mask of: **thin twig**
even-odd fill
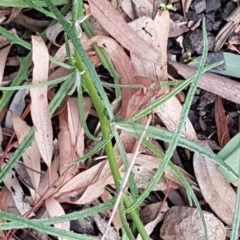
[[[140,150],[141,144],[143,140],[149,125],[152,119],[152,117],[153,116],[149,115],[148,120],[138,142],[133,156],[127,172],[121,185],[118,196],[115,203],[111,216],[109,220],[104,234],[101,239],[102,240],[104,240],[106,237],[109,230],[114,217],[117,210],[120,202],[122,198],[123,192],[124,194],[124,189],[126,186],[133,167],[135,163]]]

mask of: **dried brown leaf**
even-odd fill
[[[38,147],[43,159],[49,168],[51,164],[53,148],[52,144],[53,136],[53,132],[51,122],[51,117],[49,112],[47,94],[47,86],[36,88],[31,88],[30,92],[31,100],[32,100],[31,107],[31,114],[32,118],[35,128],[35,136],[38,146]],[[32,36],[32,40],[33,54],[32,56],[34,64],[33,73],[33,79],[32,83],[37,83],[47,81],[48,77],[48,73],[49,55],[48,50],[44,42],[40,37],[36,36]]]
[[[68,121],[70,133],[71,140],[72,146],[76,147],[76,151],[79,157],[83,156],[84,152],[84,131],[82,128],[79,117],[78,106],[78,99],[76,98],[69,98],[68,101]],[[86,97],[84,100],[83,105],[84,103],[84,111],[85,117],[86,119],[91,109],[92,103],[91,99]]]
[[[232,223],[235,210],[236,194],[222,173],[219,169],[218,165],[209,159],[200,155],[195,152],[193,161],[194,171],[203,196],[206,202],[209,204],[211,208],[220,219],[230,226]],[[200,144],[207,149],[211,150],[206,141],[205,141]]]
[[[148,44],[135,33],[127,24],[123,19],[117,10],[115,10],[109,1],[103,0],[100,5],[98,0],[89,0],[90,10],[92,14],[99,22],[108,33],[119,42],[122,46],[138,56],[153,62],[157,62],[161,65],[162,59],[160,54],[153,47]]]
[[[152,17],[153,5],[147,0],[135,0],[134,2],[136,13],[137,16],[140,17],[147,16],[151,18]],[[130,17],[133,21],[134,17],[132,6],[132,1],[130,0],[124,0],[121,2],[121,6],[124,11],[128,16],[129,17]]]
[[[172,207],[167,213],[160,231],[160,235],[162,239],[167,240],[171,240],[175,239],[182,240],[200,240],[205,239],[205,235],[202,221],[201,220],[200,215],[197,209],[192,208],[188,207]],[[221,221],[219,220],[212,214],[204,211],[204,216],[207,227],[208,237],[209,240],[226,240],[226,229]]]
[[[0,86],[2,85],[3,77],[4,73],[5,65],[9,51],[10,51],[11,45],[8,46],[0,50],[0,57],[1,55],[0,60]]]
[[[158,107],[155,111],[155,112],[163,122],[169,131],[174,131],[179,121],[180,116],[182,111],[182,106],[177,98],[175,96],[171,98],[166,102]],[[192,140],[197,139],[197,136],[195,131],[193,127],[191,122],[190,122],[189,118],[187,118],[183,129],[182,131],[182,135]]]
[[[217,74],[211,73],[205,73],[201,75],[201,78],[198,86],[202,89],[212,93],[226,99],[236,103],[240,104],[240,83],[232,80],[228,78]],[[172,66],[177,72],[179,74],[185,78],[186,79],[187,79],[193,75],[196,71],[196,69],[184,64],[176,62],[170,61],[169,62],[170,66]]]
[[[45,202],[46,208],[48,212],[50,217],[60,216],[65,215],[65,213],[61,205],[52,197],[51,197],[45,200]],[[70,222],[64,222],[62,223],[58,223],[54,224],[55,228],[61,229],[67,231],[71,230],[70,229]],[[64,240],[64,238],[60,238],[58,239]]]
[[[230,139],[227,117],[226,118],[225,112],[222,101],[221,97],[217,96],[215,102],[215,120],[217,129],[217,133],[219,145],[222,149],[225,146]]]
[[[134,77],[136,75],[132,64],[130,59],[122,47],[113,39],[109,37],[101,36],[96,36],[91,39],[91,43],[96,41],[99,46],[104,48],[106,50],[110,57],[117,71],[122,77],[120,81],[122,86],[123,85],[135,84],[140,83]],[[135,94],[137,90],[133,88],[124,88],[126,87],[122,88],[122,105],[121,112],[120,116],[124,118],[126,116],[126,112],[129,101],[131,97]]]
[[[40,181],[40,171],[41,173],[40,164],[40,160],[41,156],[35,139],[34,139],[31,146],[26,149],[22,156],[23,157],[23,161],[26,167],[26,170],[31,180],[32,185],[37,193],[38,189]],[[12,112],[12,119],[15,131],[17,135],[19,144],[23,141],[30,130],[30,128],[26,123],[26,122],[21,119],[16,113]]]
[[[153,215],[152,215],[153,219],[147,223],[144,227],[148,235],[151,236],[149,235],[153,232],[154,228],[158,225],[157,224],[163,220],[166,212],[167,212],[169,208],[166,202],[165,202],[161,208],[161,210],[159,209],[155,209],[157,210],[153,213]],[[138,234],[137,240],[142,240],[142,238],[140,234]],[[148,205],[145,209],[149,206],[150,205]],[[153,217],[154,214],[156,216],[154,217]],[[153,205],[152,203],[151,205]],[[160,210],[160,213],[159,211]]]

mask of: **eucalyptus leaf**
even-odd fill
[[[240,76],[240,55],[236,54],[229,53],[227,52],[223,52],[223,54],[225,61],[226,69],[221,71],[213,69],[209,70],[211,72],[217,73],[223,75],[235,77],[239,78]],[[199,66],[199,62],[201,58],[201,56],[196,58],[187,65],[189,65],[196,68]]]
[[[239,165],[240,161],[240,133],[239,133],[228,142],[224,147],[217,155],[219,158],[223,159],[226,164],[237,174],[238,174]],[[219,166],[221,171],[224,175],[228,182],[232,182],[238,179],[233,175],[232,172],[227,171],[227,170],[220,166]]]

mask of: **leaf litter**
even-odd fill
[[[48,103],[54,98],[59,86],[55,85],[50,87],[46,85],[30,89],[30,97],[27,93],[22,95],[20,110],[13,110],[10,106],[4,125],[0,127],[5,140],[7,130],[12,132],[12,139],[9,138],[8,146],[1,155],[5,157],[7,152],[13,151],[13,147],[21,145],[33,125],[35,129],[34,140],[22,155],[22,164],[26,171],[25,176],[17,166],[9,172],[4,181],[6,188],[0,192],[6,200],[0,204],[1,211],[7,211],[9,194],[11,195],[19,215],[29,218],[37,214],[40,218],[44,216],[37,209],[45,206],[48,217],[64,216],[70,208],[91,204],[100,199],[105,202],[117,193],[108,160],[102,150],[95,151],[95,155],[86,161],[73,165],[69,165],[74,160],[85,155],[90,141],[86,136],[84,127],[79,118],[79,103],[76,97],[79,89],[71,96],[64,96],[64,100],[59,106],[52,117]],[[174,68],[176,73],[187,79],[196,71],[190,67],[176,62],[168,61],[168,39],[173,36],[173,25],[178,36],[189,30],[186,26],[182,32],[176,27],[187,24],[173,21],[168,10],[159,10],[153,15],[153,11],[159,1],[138,0],[134,1],[117,1],[116,6],[105,0],[100,4],[95,0],[89,0],[85,8],[92,14],[90,23],[98,24],[104,31],[98,31],[97,35],[91,38],[84,31],[79,41],[96,67],[101,65],[96,48],[91,44],[95,43],[106,51],[116,70],[121,76],[120,82],[121,104],[116,111],[116,116],[127,121],[137,113],[172,91],[174,87],[164,85],[173,73],[170,69]],[[190,153],[186,151],[180,156],[180,166],[174,165],[166,167],[163,175],[141,207],[139,213],[143,216],[145,232],[154,239],[159,236],[163,239],[204,239],[204,230],[198,211],[194,208],[190,208],[186,193],[182,197],[185,207],[169,207],[169,200],[176,189],[183,194],[186,185],[179,178],[180,173],[190,185],[200,199],[212,209],[204,213],[209,239],[225,239],[226,229],[223,223],[232,226],[236,200],[236,193],[229,183],[234,179],[237,187],[236,179],[223,168],[219,167],[209,159],[195,152],[193,159],[194,172],[190,171],[181,162]],[[53,62],[49,63],[50,54],[59,62],[70,63],[75,53],[71,41],[66,44],[59,37],[64,29],[57,23],[47,29],[46,36],[50,42],[47,46],[40,36],[31,36],[33,69],[29,69],[28,75],[32,80],[31,84],[42,83],[67,75],[67,70]],[[203,73],[198,87],[220,96],[215,100],[215,114],[218,143],[222,150],[230,139],[228,121],[220,97],[238,103],[239,84],[226,77],[210,73]],[[150,180],[161,164],[161,158],[150,155],[149,151],[142,147],[132,170],[137,189],[140,193],[147,188]],[[155,117],[151,124],[172,132],[176,129],[183,107],[177,96],[173,96],[151,112]],[[50,21],[33,20],[16,11],[16,16],[8,19],[34,32],[44,30]],[[125,157],[130,164],[138,140],[125,131],[120,131],[119,135],[126,153]],[[188,118],[181,134],[184,138],[195,142],[207,149],[211,150],[206,142],[200,140],[190,117]],[[83,94],[84,118],[93,133],[96,126],[90,127],[89,120],[96,116],[92,101],[87,92]],[[0,42],[2,57],[0,63],[0,80],[3,80],[10,47],[4,45],[7,40],[0,36]],[[109,231],[108,239],[121,239],[120,230],[122,226],[119,210]],[[92,218],[100,235],[104,235],[108,222],[99,213]],[[122,154],[115,144],[116,161],[122,180],[125,175]],[[54,223],[54,227],[68,231],[72,230],[70,221],[62,223]],[[184,17],[193,1],[181,1]],[[220,36],[215,45],[219,50],[226,41],[226,35]],[[231,23],[238,24],[239,20],[236,16],[236,11],[226,19]],[[226,159],[226,164],[231,167],[234,163],[232,159],[220,152],[219,156]],[[30,100],[30,114],[27,118],[24,109],[29,109]],[[23,205],[23,197],[26,193],[25,187],[29,193]],[[137,120],[142,124],[146,123],[146,117]],[[9,12],[0,12],[0,16],[7,16]],[[160,234],[151,235],[155,228]],[[163,200],[159,195],[159,191],[165,195]],[[2,237],[10,236],[0,231]],[[16,133],[17,143],[12,141]],[[237,155],[237,147],[232,150]],[[130,195],[128,186],[125,191]],[[165,151],[167,147],[165,146],[160,150]],[[139,234],[136,239],[143,239]],[[163,226],[158,225],[163,220]],[[228,35],[234,30],[230,29]],[[58,239],[69,239],[63,237]]]

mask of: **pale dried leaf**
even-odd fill
[[[45,202],[46,208],[48,212],[50,217],[60,216],[65,215],[65,213],[61,205],[52,197],[51,197],[45,200]],[[64,222],[62,223],[58,223],[54,224],[55,228],[61,229],[67,231],[71,230],[70,229],[70,222]],[[66,238],[60,238],[59,239],[63,240]]]
[[[97,215],[93,215],[95,216],[93,217],[96,224],[101,233],[104,234],[106,230],[108,222],[106,221],[108,220],[103,219],[98,213]],[[108,231],[108,233],[105,239],[108,240],[119,240],[121,239],[117,231],[111,226],[110,227]]]
[[[74,146],[76,147],[76,151],[78,155],[80,157],[84,155],[84,131],[81,125],[80,119],[79,118],[78,103],[78,99],[76,98],[69,98],[68,101],[68,119],[70,134],[72,146]],[[91,109],[92,103],[91,99],[87,97],[85,97],[83,102],[84,106],[84,113],[86,119]]]
[[[155,216],[153,220],[151,221],[146,225],[144,227],[148,235],[150,236],[150,235],[159,222],[161,222],[164,218],[166,211],[168,211],[169,208],[166,202],[165,202],[161,209],[161,211],[162,212],[158,213],[159,208],[155,213]],[[142,238],[140,234],[138,234],[137,240],[142,240]]]
[[[167,213],[160,231],[160,235],[162,239],[167,240],[171,240],[175,239],[182,240],[201,240],[205,239],[205,235],[202,221],[199,213],[197,209],[186,207],[172,207]],[[207,227],[208,237],[209,240],[226,240],[226,229],[221,221],[216,218],[213,214],[204,211],[204,216]]]
[[[13,128],[12,115],[11,113],[13,112],[17,114],[19,116],[21,116],[26,106],[25,98],[28,93],[29,93],[29,89],[22,89],[24,90],[20,90],[15,94],[9,107],[5,118],[5,127],[12,129]]]
[[[6,186],[11,193],[15,204],[18,210],[22,216],[28,212],[31,208],[31,206],[27,203],[23,201],[24,192],[16,176],[16,174],[12,169],[5,178],[4,181],[5,186]],[[33,212],[29,215],[34,216]]]
[[[152,17],[153,5],[147,0],[135,0],[134,2],[137,15],[139,17],[145,16]],[[128,16],[129,17],[133,20],[134,18],[132,6],[132,1],[130,0],[124,0],[121,2],[121,6],[124,11]]]
[[[0,86],[2,85],[3,77],[4,73],[5,65],[9,51],[10,51],[11,45],[8,46],[0,50],[0,57],[1,55],[0,62]]]
[[[220,219],[230,226],[232,223],[235,210],[236,194],[222,173],[219,169],[218,165],[209,159],[196,153],[195,152],[193,161],[194,171],[203,196],[205,200],[210,206],[211,208]],[[200,144],[204,147],[209,150],[211,150],[206,140]]]
[[[190,6],[192,2],[192,0],[184,0],[180,1],[182,2],[184,17],[188,11]]]
[[[127,49],[131,52],[142,58],[146,59],[153,62],[157,62],[161,65],[162,57],[153,47],[149,45],[134,32],[127,24],[123,19],[117,10],[114,9],[110,2],[104,0],[99,4],[98,0],[89,0],[90,10],[92,14],[100,23],[107,32],[120,43],[123,47]]]
[[[34,138],[31,146],[26,149],[22,156],[24,164],[27,167],[26,170],[31,180],[31,182],[33,186],[37,193],[38,189],[40,180],[40,170],[41,172],[40,165],[40,158],[41,158],[39,150],[36,142]],[[16,113],[12,112],[12,118],[15,131],[16,132],[19,144],[23,141],[30,130],[30,128],[26,123],[26,122],[21,119]]]
[[[7,212],[8,210],[9,198],[10,200],[11,193],[7,188],[5,185],[1,190],[0,193],[0,210],[3,211]],[[5,237],[5,235],[4,231],[0,231],[0,239]],[[5,220],[1,218],[0,219],[0,223],[6,222],[5,221]]]
[[[207,72],[207,73],[202,74],[200,80],[198,87],[209,92],[236,103],[240,104],[240,83],[223,76],[216,74]],[[180,74],[182,76],[186,79],[187,79],[193,75],[196,71],[196,69],[184,64],[176,62],[170,61],[167,62],[178,72],[176,73]]]
[[[158,33],[156,29],[156,26],[152,19],[148,17],[142,17],[130,23],[129,25],[133,31],[137,33],[140,38],[150,45],[154,46],[156,52],[162,54],[158,36]],[[162,64],[164,60],[162,56],[162,62],[156,62],[156,63],[151,60],[146,59],[146,57],[141,57],[134,53],[131,53],[131,59],[137,75],[150,78],[154,81],[158,81],[162,79]]]
[[[31,88],[30,92],[31,100],[32,100],[31,107],[31,114],[32,118],[35,128],[35,137],[41,154],[43,159],[49,168],[51,164],[53,148],[52,144],[53,136],[53,132],[51,122],[51,118],[48,106],[47,91],[47,86],[36,88]],[[48,50],[44,42],[41,38],[36,36],[32,36],[33,56],[34,67],[33,70],[33,79],[32,83],[37,83],[49,80],[48,79],[48,73],[49,55]]]
[[[144,225],[146,225],[151,222],[155,220],[158,215],[164,213],[169,210],[169,208],[167,202],[161,203],[163,202],[156,202],[158,203],[153,203],[148,205],[141,210],[141,215]]]
[[[117,209],[113,219],[113,221],[112,221],[114,226],[117,231],[122,228],[122,224],[120,216],[119,209]],[[110,191],[105,190],[103,194],[102,193],[101,198],[103,202],[107,202],[108,200],[112,199],[112,195],[108,192]]]
[[[182,106],[177,98],[175,96],[171,98],[166,102],[158,107],[155,111],[157,115],[163,122],[169,131],[174,131],[179,121],[182,110]],[[192,124],[189,119],[190,118],[187,118],[183,129],[181,134],[191,140],[197,139],[197,136]]]

